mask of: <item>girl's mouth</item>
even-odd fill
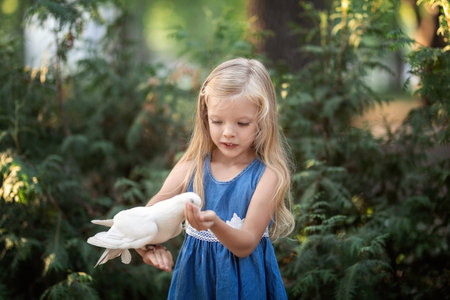
[[[222,143],[222,145],[223,145],[228,149],[232,149],[236,147],[237,145],[238,144],[228,143]]]

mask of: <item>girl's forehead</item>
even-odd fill
[[[209,97],[209,98],[206,104],[208,112],[213,113],[222,113],[229,112],[241,114],[250,114],[257,113],[257,105],[247,97],[218,98],[214,97]]]
[[[241,96],[222,97],[218,97],[210,96],[206,102],[206,105],[208,109],[224,109],[237,107],[250,106],[248,105],[253,106],[251,105],[258,106],[253,102],[255,101],[251,101],[249,97]]]

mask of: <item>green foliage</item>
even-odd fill
[[[314,33],[298,30],[304,43],[300,49],[311,54],[311,61],[296,74],[273,73],[280,95],[282,125],[298,164],[294,179],[293,192],[297,224],[291,240],[278,245],[280,265],[287,282],[287,289],[291,298],[318,299],[443,298],[446,293],[442,288],[449,279],[448,264],[435,263],[449,260],[445,252],[449,245],[448,232],[448,191],[448,155],[436,155],[432,152],[446,151],[448,140],[448,76],[448,50],[424,48],[414,52],[408,58],[412,68],[411,73],[420,77],[420,86],[416,92],[427,104],[412,112],[399,130],[394,133],[388,130],[384,138],[375,138],[368,130],[352,128],[353,118],[382,100],[365,82],[365,77],[372,68],[387,68],[380,63],[383,54],[411,43],[411,39],[392,27],[396,2],[386,1],[337,1],[329,11],[317,11],[305,4],[306,15],[316,24]]]
[[[183,149],[187,136],[195,98],[194,92],[181,86],[173,71],[158,65],[154,66],[136,60],[131,41],[122,35],[128,16],[124,9],[117,17],[119,21],[108,24],[108,37],[98,46],[105,50],[80,60],[71,72],[65,63],[71,49],[61,44],[61,38],[72,32],[71,40],[76,43],[85,21],[97,17],[95,8],[98,2],[62,2],[40,1],[27,12],[29,20],[37,16],[40,21],[52,17],[58,20],[54,42],[59,46],[55,59],[38,69],[24,68],[15,36],[2,36],[0,51],[0,77],[3,81],[1,88],[0,129],[1,162],[0,211],[0,296],[17,299],[78,299],[84,296],[92,299],[155,298],[165,298],[170,276],[142,264],[137,256],[133,262],[139,266],[124,266],[118,261],[92,269],[102,250],[87,244],[86,239],[101,229],[89,223],[91,219],[111,216],[120,209],[143,204],[158,190],[177,154]],[[179,247],[180,240],[174,240],[166,246],[174,249]]]
[[[144,265],[135,252],[131,266],[115,261],[92,269],[102,251],[86,243],[86,239],[101,229],[89,223],[91,219],[112,217],[118,210],[143,204],[157,191],[186,144],[196,97],[202,77],[220,61],[233,56],[255,56],[250,39],[259,38],[246,24],[236,22],[232,11],[226,11],[218,18],[208,15],[213,26],[211,34],[202,41],[192,41],[189,34],[178,28],[173,35],[186,45],[181,53],[201,66],[172,69],[140,60],[136,44],[127,33],[131,15],[125,2],[115,1],[116,18],[109,23],[103,20],[98,8],[100,1],[38,1],[28,10],[27,19],[43,22],[50,17],[57,19],[54,41],[59,52],[47,66],[32,70],[23,66],[19,41],[16,36],[3,34],[0,38],[0,170],[0,298],[29,299],[79,299],[166,298],[171,275]],[[449,278],[449,178],[448,137],[449,49],[420,48],[407,57],[412,72],[421,81],[415,94],[425,104],[412,111],[399,129],[377,139],[367,129],[353,128],[352,118],[385,100],[368,86],[365,75],[374,68],[388,69],[381,62],[384,54],[412,43],[395,25],[396,1],[361,1],[336,1],[328,11],[318,11],[305,4],[305,15],[315,26],[309,31],[300,28],[300,50],[310,54],[311,61],[301,70],[291,75],[281,68],[270,70],[279,95],[281,123],[298,166],[292,180],[296,227],[290,238],[276,242],[277,254],[289,297],[293,299],[439,299],[447,297]],[[85,23],[89,18],[104,22],[108,33],[95,50],[69,70],[66,62],[74,43],[78,42]],[[176,256],[182,237],[166,244]],[[445,23],[441,20],[441,31],[445,32]],[[445,2],[426,1],[433,4]]]
[[[187,55],[189,59],[200,64],[205,72],[210,72],[213,68],[224,60],[236,57],[253,57],[255,52],[254,45],[249,41],[261,38],[259,34],[251,29],[250,23],[241,21],[236,18],[236,13],[231,9],[225,9],[219,17],[214,16],[209,10],[205,12],[207,18],[212,27],[211,33],[200,40],[193,41],[190,37],[189,33],[181,28],[174,28],[171,36],[180,42],[184,42],[184,48],[180,51],[180,55]]]
[[[51,84],[53,80],[47,73],[45,69],[33,70],[24,67],[16,50],[19,46],[18,40],[11,37],[2,37],[0,40],[0,78],[2,82],[0,89],[0,96],[2,103],[0,110],[0,144],[4,150],[13,146],[18,153],[40,151],[45,150],[45,142],[42,148],[36,148],[40,141],[51,138],[51,131],[47,130],[52,119],[51,114],[52,105],[46,101],[49,97],[53,97],[54,93],[50,87],[42,83],[46,81]],[[48,123],[39,126],[39,119],[46,119]]]
[[[450,73],[450,46],[447,50],[436,48],[423,48],[411,53],[409,60],[411,64],[411,74],[418,76],[421,80],[420,87],[415,91],[423,100],[426,106],[424,109],[418,109],[410,116],[411,120],[411,126],[414,126],[415,130],[423,130],[423,133],[433,139],[443,144],[448,144],[450,140],[450,135],[449,122],[450,118],[449,114],[450,108],[450,87],[448,80]]]
[[[48,289],[41,295],[40,299],[81,299],[79,298],[88,299],[100,299],[98,295],[94,289],[90,287],[90,283],[94,280],[91,276],[82,272],[78,272],[69,274],[66,279]]]
[[[36,21],[42,26],[47,26],[46,21],[50,20],[54,21],[55,25],[52,29],[55,37],[56,54],[55,59],[57,60],[56,64],[56,68],[60,68],[58,60],[67,60],[68,52],[73,48],[75,40],[81,36],[86,22],[90,19],[99,22],[103,21],[99,12],[98,6],[103,1],[95,0],[71,1],[64,0],[60,1],[43,0],[41,1],[35,1],[27,10],[25,17],[26,22],[32,22]]]

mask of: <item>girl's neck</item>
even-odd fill
[[[214,178],[219,181],[230,181],[238,175],[255,159],[256,155],[254,151],[250,151],[245,155],[241,155],[235,159],[231,159],[224,156],[216,149],[214,149],[211,155],[210,167],[211,173]]]
[[[235,158],[231,159],[221,154],[219,150],[218,149],[214,149],[211,154],[211,163],[219,164],[226,167],[238,166],[247,165],[255,159],[256,155],[255,151],[252,150],[254,149],[249,149],[246,153]]]

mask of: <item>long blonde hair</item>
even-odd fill
[[[189,183],[192,181],[194,191],[204,198],[203,177],[203,167],[205,158],[215,147],[209,133],[207,105],[209,97],[220,99],[236,99],[236,96],[247,98],[258,106],[258,128],[253,147],[257,157],[276,173],[278,180],[277,188],[275,193],[276,207],[273,223],[271,227],[271,237],[275,239],[281,236],[287,236],[294,228],[294,219],[290,210],[291,205],[290,192],[290,175],[289,162],[283,137],[278,128],[278,119],[275,90],[267,70],[259,61],[252,59],[237,58],[222,63],[213,70],[204,82],[200,90],[198,98],[194,129],[188,148],[178,163],[191,161],[190,166],[183,184],[183,191],[187,190]]]

